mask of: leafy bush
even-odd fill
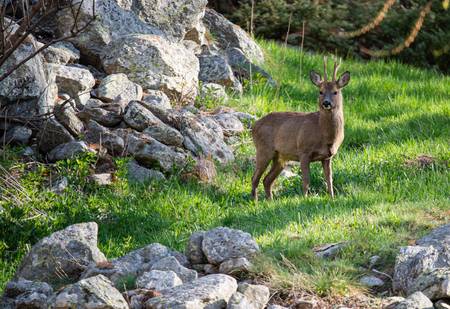
[[[365,47],[372,50],[385,49],[390,49],[403,42],[410,32],[418,17],[421,9],[428,2],[424,0],[402,0],[395,2],[380,25],[367,33],[357,37],[348,39],[339,37],[334,34],[338,31],[353,31],[361,28],[373,20],[384,5],[385,0],[372,0],[356,1],[350,0],[336,1],[318,0],[314,1],[296,0],[255,0],[253,12],[253,34],[269,39],[284,40],[289,26],[291,35],[290,44],[300,44],[303,21],[305,24],[305,31],[304,48],[310,50],[336,52],[344,56],[348,56],[368,58],[369,56],[361,52],[360,47]],[[450,22],[450,12],[444,8],[442,0],[435,0],[432,4],[431,12],[426,16],[425,21],[414,43],[395,57],[403,62],[441,70],[446,73],[450,73],[450,57],[448,57],[450,36],[448,29]],[[251,0],[241,0],[237,1],[229,1],[232,8],[214,4],[221,1],[212,1],[210,5],[218,9],[234,22],[249,31],[252,9]]]

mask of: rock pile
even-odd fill
[[[433,302],[435,308],[445,308],[450,305],[449,298],[450,300],[450,223],[435,229],[428,235],[415,242],[417,245],[404,247],[400,249],[400,253],[397,257],[394,271],[393,284],[394,290],[408,296],[406,299],[400,299],[399,302],[390,305],[389,308],[433,308]]]
[[[121,257],[108,261],[97,247],[97,223],[90,222],[72,225],[45,238],[34,245],[19,267],[13,280],[8,283],[0,303],[0,308],[109,308],[113,309],[168,308],[245,308],[264,309],[269,300],[269,289],[264,286],[238,282],[234,277],[223,273],[213,273],[212,270],[224,269],[224,264],[240,264],[233,261],[246,261],[246,270],[240,267],[240,271],[247,271],[252,257],[259,252],[259,247],[247,232],[220,227],[209,231],[195,233],[191,236],[186,250],[187,256],[157,243],[151,244]],[[198,262],[210,262],[209,273],[205,272],[205,267],[198,272],[194,268],[199,270]],[[229,267],[224,272],[231,273],[234,267]]]
[[[273,82],[268,74],[258,66],[264,59],[262,51],[247,33],[212,10],[206,8],[207,0],[171,1],[163,5],[156,1],[133,1],[129,4],[118,0],[88,0],[80,3],[79,20],[90,20],[94,4],[97,17],[91,26],[77,37],[54,45],[32,59],[0,83],[0,135],[3,144],[29,145],[47,161],[54,162],[103,147],[113,156],[132,156],[136,159],[131,170],[137,173],[130,178],[141,179],[163,178],[161,172],[168,173],[191,157],[195,160],[208,157],[226,164],[234,159],[232,148],[226,143],[246,128],[241,119],[252,119],[251,115],[222,110],[216,113],[202,112],[193,106],[195,100],[212,100],[225,102],[227,98],[226,90],[238,93],[242,92],[241,80],[253,72],[258,72]],[[0,69],[3,72],[40,47],[42,44],[31,35]],[[56,35],[66,34],[73,22],[71,12],[61,9],[57,19],[47,30]],[[214,42],[209,37],[218,38]]]

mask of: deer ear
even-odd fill
[[[310,78],[313,84],[319,87],[322,82],[322,78],[319,73],[318,73],[314,71],[310,71]]]
[[[347,71],[342,74],[337,83],[338,87],[341,88],[345,87],[349,82],[350,80],[350,73],[351,72]]]

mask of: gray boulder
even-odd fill
[[[54,118],[52,117],[43,123],[42,127],[39,132],[37,137],[38,145],[40,151],[46,153],[53,149],[58,145],[74,141],[73,137],[67,129]]]
[[[203,20],[206,27],[214,37],[219,47],[224,50],[230,47],[236,47],[242,50],[249,59],[253,61],[260,62],[264,62],[264,56],[262,50],[257,44],[244,30],[230,22],[222,15],[211,9],[206,9],[205,16]]]
[[[450,224],[446,224],[437,228],[433,230],[427,235],[417,241],[416,240],[416,244],[420,246],[433,246],[438,252],[438,258],[436,263],[436,267],[439,268],[446,267],[450,267]]]
[[[48,85],[44,69],[43,60],[42,55],[37,55],[26,62],[5,79],[0,82],[0,101],[4,100],[12,102],[19,100],[39,99],[42,94]],[[17,48],[0,68],[0,76],[7,72],[7,71],[37,50],[36,40],[30,34],[27,39]],[[17,30],[18,26],[14,25],[14,32]],[[37,105],[34,100],[34,105]]]
[[[154,107],[160,108],[164,110],[171,109],[172,107],[170,101],[170,100],[164,92],[156,90],[146,90],[143,97],[141,104],[150,110],[153,106]]]
[[[157,117],[149,110],[143,106],[140,102],[136,101],[132,101],[128,106],[125,113],[124,117],[124,121],[131,127],[139,131],[143,131],[145,129],[150,126],[159,126],[163,122]]]
[[[87,180],[99,186],[104,186],[111,185],[113,181],[113,177],[111,173],[99,173],[97,174],[93,174],[89,176],[88,176]]]
[[[10,126],[6,131],[1,139],[1,144],[26,145],[28,144],[32,134],[32,130],[24,126],[16,125],[14,126]]]
[[[150,136],[163,143],[170,146],[182,147],[184,138],[179,131],[171,127],[160,121],[158,125],[150,125],[143,131]]]
[[[218,54],[203,53],[197,56],[199,60],[200,68],[199,76],[199,80],[205,83],[214,83],[222,85],[228,87],[232,87],[236,84],[236,80],[234,76],[233,72],[226,59],[222,56]]]
[[[198,231],[191,234],[186,249],[186,254],[189,260],[192,264],[203,264],[207,263],[207,261],[206,257],[203,252],[202,248],[202,244],[205,232],[203,231]]]
[[[176,273],[177,275],[182,281],[184,283],[190,282],[196,279],[197,279],[197,273],[195,270],[189,269],[181,265],[178,260],[174,257],[173,256],[169,256],[160,260],[154,264],[152,265],[151,270],[172,271]]]
[[[78,118],[74,109],[68,102],[64,103],[55,105],[54,110],[54,114],[56,118],[72,135],[76,136],[80,136],[84,129],[84,125],[82,121]]]
[[[441,300],[437,301],[434,305],[435,309],[450,309],[450,301],[448,300]]]
[[[94,120],[100,124],[109,127],[113,127],[118,125],[123,119],[123,113],[125,104],[119,103],[109,103],[105,104],[101,101],[96,99],[89,99],[84,106],[77,114],[78,117],[86,122],[90,120],[90,119]]]
[[[415,292],[417,293],[412,294],[407,298],[403,301],[400,302],[393,305],[392,306],[393,309],[433,309],[433,304],[424,294],[420,292]]]
[[[53,290],[51,286],[44,282],[35,282],[19,278],[19,279],[8,282],[4,290],[4,294],[0,302],[0,307],[5,309],[22,308],[47,309],[49,304],[48,299],[53,295]]]
[[[220,273],[229,274],[229,275],[241,273],[248,272],[252,266],[252,265],[247,258],[243,257],[238,257],[240,258],[233,258],[225,261],[220,264],[219,271]]]
[[[269,289],[265,286],[261,285],[254,285],[243,283],[238,286],[237,292],[233,294],[228,303],[227,309],[263,309],[267,304],[269,300],[270,293]]]
[[[175,168],[184,166],[186,161],[187,156],[185,153],[175,150],[170,147],[165,145],[150,137],[147,137],[148,139],[144,144],[140,146],[139,150],[135,153],[135,157],[136,161],[145,166],[149,168],[155,167],[159,167],[165,172],[171,172]]]
[[[24,258],[15,275],[16,278],[22,278],[33,281],[37,280],[44,281],[55,287],[59,286],[61,283],[76,282],[80,277],[85,268],[92,263],[99,263],[107,260],[97,247],[97,237],[98,227],[95,222],[89,222],[72,225],[62,230],[56,232],[42,239],[32,247],[30,252]]]
[[[60,64],[65,65],[65,64],[78,62],[80,58],[80,52],[69,42],[62,41],[51,45],[47,48],[42,51],[42,54],[46,62],[49,63]]]
[[[232,258],[244,257],[249,258],[259,252],[259,247],[250,234],[242,231],[225,227],[219,227],[208,231],[204,234],[204,238],[202,244],[202,249],[208,261],[212,264],[219,264]]]
[[[108,76],[102,80],[99,86],[95,91],[95,95],[101,100],[105,102],[123,101],[128,102],[135,100],[141,100],[143,94],[142,87],[137,84],[130,81],[126,75],[122,73],[117,74],[112,74]]]
[[[129,309],[128,304],[119,291],[113,287],[111,282],[105,277],[101,275],[81,280],[75,284],[67,286],[52,299],[50,308],[54,309],[65,308],[73,308],[80,309],[84,308],[97,309],[102,309],[106,308],[111,309]]]
[[[95,83],[95,79],[91,72],[87,69],[82,67],[76,66],[70,66],[54,64],[48,64],[48,69],[51,73],[55,75],[55,80],[59,91],[69,94],[77,103],[78,107],[82,107],[89,100],[90,96],[90,90],[94,87]]]
[[[369,288],[373,288],[380,287],[384,285],[384,281],[379,278],[374,276],[369,276],[367,275],[360,278],[360,283],[364,286],[368,287]]]
[[[186,49],[182,44],[174,43],[170,43],[161,36],[137,34],[135,35],[128,35],[119,40],[111,42],[107,48],[107,52],[102,57],[102,63],[105,70],[108,74],[119,73],[125,73],[130,79],[146,88],[161,90],[173,99],[190,102],[197,96],[197,90],[199,66],[198,60],[194,54]]]
[[[156,309],[171,308],[175,309],[180,308],[193,308],[200,309],[204,308],[213,309],[220,309],[225,308],[228,301],[237,288],[237,284],[235,279],[229,276],[221,274],[215,274],[202,277],[192,282],[161,291],[161,296],[155,297],[148,300],[145,304],[145,308],[150,309]]]
[[[148,169],[144,167],[139,165],[136,161],[133,160],[128,163],[128,177],[129,181],[139,183],[143,183],[154,180],[164,180],[165,178],[164,174],[163,174],[159,171],[152,169]]]
[[[422,292],[426,296],[433,301],[445,298],[450,298],[450,268],[436,268],[431,271],[427,272],[421,274],[408,289],[408,295],[418,291]]]
[[[211,118],[193,115],[192,113],[184,112],[179,117],[180,126],[180,131],[184,138],[184,147],[198,157],[206,157],[211,156],[212,158],[217,160],[221,163],[227,163],[234,160],[234,156],[232,151],[224,141],[222,128]]]
[[[243,132],[244,132],[244,126],[237,116],[233,113],[220,113],[213,116],[214,120],[222,127],[224,135],[227,136],[232,136],[237,135]]]
[[[407,293],[410,289],[417,277],[418,277],[422,274],[435,269],[436,263],[438,259],[439,255],[438,251],[433,247],[413,246],[408,246],[400,248],[400,253],[397,255],[395,265],[393,279],[393,289],[400,292]]]
[[[81,141],[73,141],[68,143],[62,144],[57,146],[53,149],[47,154],[47,160],[50,162],[55,162],[61,160],[71,159],[80,154],[89,152],[90,150],[88,146],[85,142]]]
[[[136,284],[136,288],[149,289],[159,291],[177,286],[182,284],[182,281],[174,271],[168,270],[152,270],[144,273],[137,279]]]
[[[129,128],[127,129],[118,129],[114,130],[114,133],[121,137],[123,139],[124,143],[124,155],[133,155],[138,152],[141,147],[147,142],[149,142],[154,139],[144,133],[139,132]]]

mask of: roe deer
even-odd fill
[[[327,81],[327,61],[324,57],[324,78],[314,71],[310,71],[310,78],[313,84],[319,88],[319,111],[310,113],[290,112],[274,112],[267,115],[256,122],[252,131],[253,140],[256,150],[256,168],[252,180],[252,197],[257,200],[257,187],[261,177],[272,160],[272,165],[263,182],[266,195],[268,199],[272,199],[272,184],[282,171],[286,161],[300,161],[303,178],[303,193],[307,196],[310,179],[310,162],[321,161],[325,176],[329,194],[334,197],[332,178],[332,172],[331,161],[344,139],[344,124],[342,88],[350,82],[350,74],[347,70],[338,80],[336,76],[340,63],[334,62],[333,81]]]

